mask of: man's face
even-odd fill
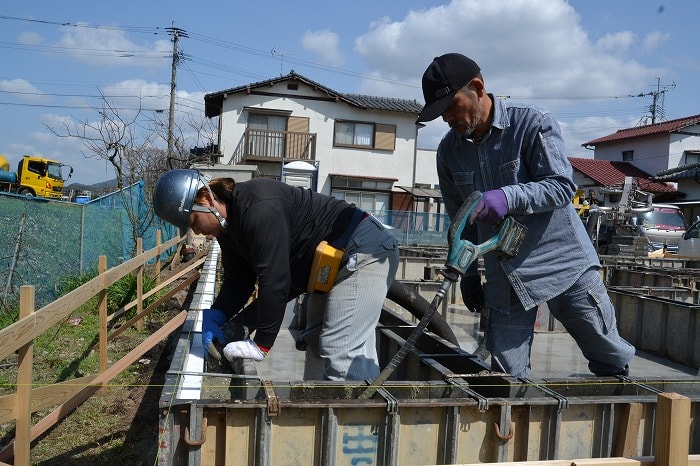
[[[443,120],[454,130],[460,134],[468,136],[474,132],[480,122],[482,114],[479,99],[477,93],[470,88],[463,88],[456,93],[451,104],[442,115]]]

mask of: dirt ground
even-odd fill
[[[136,466],[157,464],[159,401],[166,373],[170,367],[171,358],[179,332],[175,331],[168,339],[160,342],[142,357],[130,370],[138,370],[137,383],[131,386],[106,388],[94,395],[46,434],[32,443],[31,457],[32,463],[40,465],[83,466],[109,465]],[[195,283],[189,289],[180,292],[169,301],[167,313],[160,313],[158,319],[147,320],[148,330],[154,331],[164,322],[189,306]],[[109,418],[110,430],[91,429],[91,418],[96,411]],[[74,441],[70,442],[64,441],[67,436],[75,438],[78,431],[83,437],[82,445],[76,446]],[[69,443],[72,447],[65,449]]]

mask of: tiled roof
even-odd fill
[[[582,146],[592,146],[628,139],[677,131],[700,123],[700,115],[692,116],[638,127],[623,129],[619,130],[615,133],[605,136],[583,143]]]
[[[683,179],[698,179],[700,176],[700,162],[678,167],[660,172],[653,178],[658,181],[673,182]]]
[[[365,109],[374,109],[419,114],[424,106],[415,100],[382,97],[354,94],[342,94],[292,71],[287,75],[278,77],[216,92],[205,95],[205,115],[210,118],[220,114],[224,98],[228,95],[271,86],[277,83],[287,81],[296,81],[301,82],[327,95],[328,99],[343,101],[352,106]]]
[[[354,102],[359,106],[367,108],[382,110],[396,111],[419,114],[423,107],[423,105],[414,100],[372,96],[355,94],[343,94],[344,97]]]
[[[628,162],[619,162],[600,160],[569,157],[569,160],[574,168],[597,183],[601,186],[608,186],[623,183],[626,176],[634,177],[637,181],[641,190],[653,193],[668,192],[672,192],[677,191],[673,187],[659,181],[655,181],[649,174]]]

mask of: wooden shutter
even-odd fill
[[[311,147],[309,139],[309,123],[310,119],[307,117],[301,117],[289,116],[287,124],[287,132],[285,157],[295,159],[309,159],[310,157],[306,152]]]
[[[375,149],[392,151],[395,149],[396,129],[396,125],[376,124],[375,127]]]

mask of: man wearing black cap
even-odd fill
[[[618,334],[614,310],[601,279],[599,258],[571,201],[576,191],[571,166],[565,154],[560,128],[550,113],[498,99],[486,91],[480,68],[472,59],[457,53],[450,53],[435,58],[425,71],[422,81],[425,105],[416,123],[430,121],[440,116],[451,127],[437,149],[437,169],[442,193],[448,214],[454,217],[463,201],[475,190],[483,192],[483,199],[477,207],[477,220],[467,233],[482,242],[496,233],[495,225],[506,215],[511,215],[529,229],[518,256],[509,259],[492,252],[484,256],[486,284],[484,291],[485,305],[489,316],[486,334],[493,369],[508,372],[517,378],[530,379],[530,356],[538,305],[546,302],[552,315],[560,321],[576,341],[588,361],[591,372],[600,376],[625,374],[636,349]],[[465,301],[478,296],[481,285],[474,266],[463,278]]]

